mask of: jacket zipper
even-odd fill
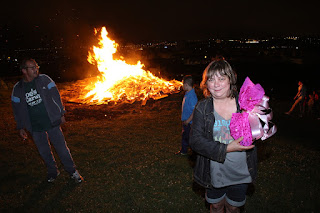
[[[58,108],[61,114],[61,109],[54,99],[53,98],[52,96],[53,103],[54,102]]]

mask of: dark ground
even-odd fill
[[[192,169],[195,159],[193,154],[185,158],[172,155],[180,147],[180,109],[183,93],[178,93],[157,101],[150,100],[144,107],[140,103],[92,106],[67,102],[67,96],[63,96],[67,112],[67,122],[63,127],[65,136],[79,170],[86,180],[83,184],[77,185],[70,180],[58,161],[62,173],[53,185],[45,182],[45,168],[32,141],[22,142],[15,129],[10,102],[11,88],[1,91],[0,108],[2,121],[0,128],[0,212],[164,212],[208,212],[203,196],[204,190],[192,181]],[[320,176],[319,172],[320,146],[317,138],[320,127],[320,121],[314,118],[293,116],[288,116],[283,113],[290,108],[291,102],[279,99],[271,98],[270,105],[274,111],[274,121],[278,128],[278,133],[265,141],[258,141],[259,175],[254,187],[250,189],[244,212],[319,212],[319,190]],[[57,84],[61,91],[68,83]],[[199,97],[201,92],[197,89]]]

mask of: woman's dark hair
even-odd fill
[[[200,87],[203,91],[204,96],[206,97],[210,97],[212,95],[211,94],[207,87],[207,83],[208,79],[212,78],[216,73],[218,73],[222,76],[226,76],[229,78],[230,82],[230,94],[227,96],[232,98],[236,97],[237,93],[237,85],[236,87],[237,76],[231,66],[223,57],[218,57],[220,58],[216,58],[204,69],[202,80],[200,84]]]

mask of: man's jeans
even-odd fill
[[[55,159],[52,152],[51,147],[50,143],[54,146],[55,149],[60,159],[60,160],[64,166],[64,168],[71,176],[75,171],[75,165],[73,160],[69,149],[66,144],[64,136],[60,127],[61,126],[58,126],[51,129],[46,132],[32,132],[33,139],[37,147],[39,152],[47,167],[48,173],[48,175],[57,175],[58,170],[57,167]]]
[[[189,144],[189,138],[191,126],[190,123],[186,125],[183,124],[182,127],[183,125],[182,136],[182,146],[180,152],[186,154],[188,150]]]

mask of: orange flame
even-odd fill
[[[159,99],[168,96],[167,94],[178,92],[182,84],[180,81],[175,80],[167,81],[161,78],[154,76],[151,72],[143,70],[144,65],[139,60],[136,65],[129,65],[123,60],[114,60],[113,55],[117,50],[118,44],[107,37],[108,33],[104,26],[101,30],[101,37],[99,40],[99,47],[93,45],[93,51],[89,52],[88,59],[89,63],[96,65],[101,74],[100,80],[99,77],[94,85],[87,85],[85,89],[88,93],[80,98],[83,102],[91,104],[102,104],[110,102],[108,101],[121,102],[128,102],[141,101],[145,102],[149,99]],[[94,31],[97,35],[97,30]]]

